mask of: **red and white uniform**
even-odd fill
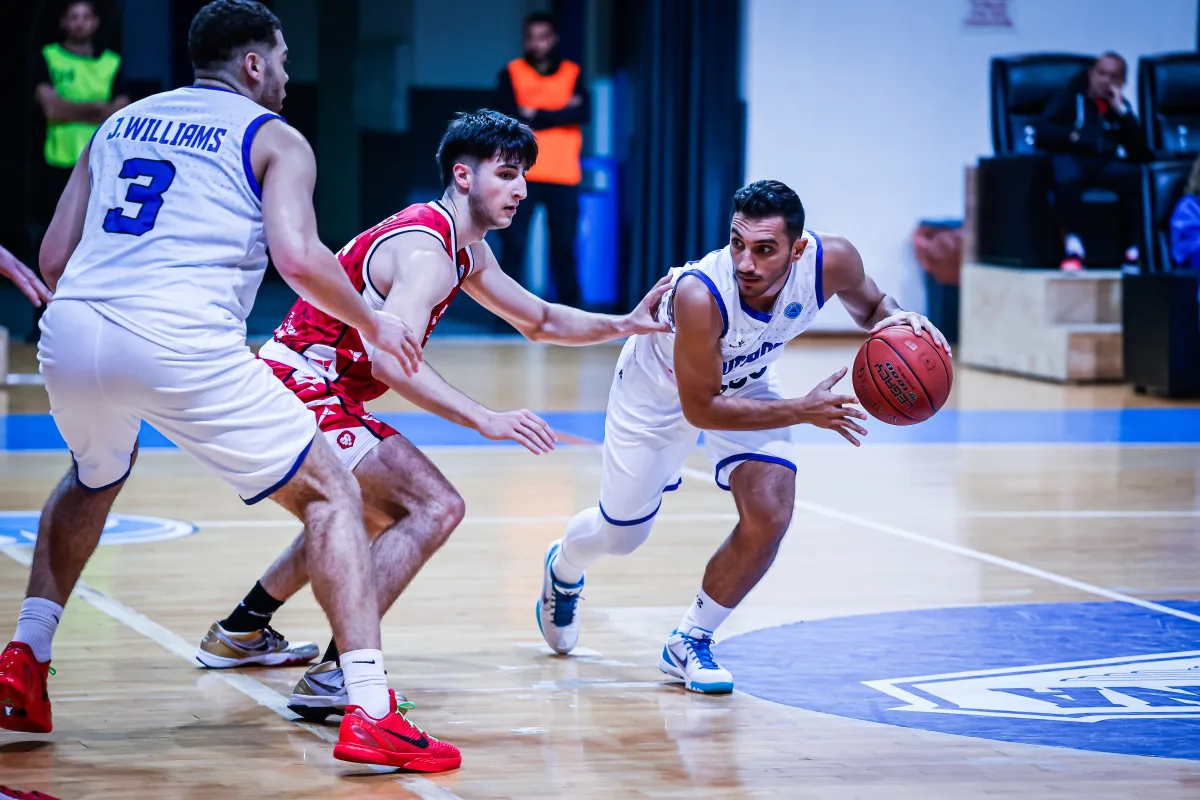
[[[258,355],[270,366],[277,377],[315,413],[319,429],[345,464],[352,470],[375,445],[398,431],[367,413],[365,403],[384,394],[389,388],[372,375],[371,357],[373,348],[364,342],[358,331],[300,298]],[[469,247],[459,250],[453,218],[442,203],[436,201],[409,206],[352,239],[337,255],[351,282],[373,309],[382,309],[386,297],[373,285],[370,272],[371,257],[380,244],[398,235],[435,237],[456,265],[456,283],[447,296],[432,309],[421,343],[426,343],[455,295],[474,267]]]

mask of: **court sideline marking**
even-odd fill
[[[846,522],[895,537],[907,540],[1032,576],[1086,593],[1199,623],[1200,616],[1097,586],[1020,562],[910,531],[894,526],[797,498],[795,508],[832,519]],[[685,467],[682,471],[683,475],[708,483],[712,478],[711,474]]]
[[[165,649],[195,666],[196,646],[143,615],[101,592],[80,579],[72,592],[85,602],[131,629],[154,641]],[[328,743],[336,743],[338,734],[329,728],[300,721],[287,707],[287,699],[266,685],[243,673],[234,673],[224,670],[207,671],[261,705]],[[432,780],[415,775],[403,775],[392,780],[422,800],[463,800],[456,793]],[[3,547],[0,551],[13,560],[27,567],[32,565],[32,550],[27,548]],[[335,765],[343,765],[329,755],[328,760]]]

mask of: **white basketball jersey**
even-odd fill
[[[101,125],[91,142],[89,156],[91,190],[83,234],[59,284],[55,297],[88,301],[102,315],[125,328],[182,353],[202,353],[245,344],[245,324],[267,264],[260,189],[251,168],[249,147],[260,125],[279,116],[232,90],[192,86],[154,95],[126,107]]]
[[[768,314],[748,307],[741,299],[729,246],[713,252],[701,259],[670,271],[672,288],[664,295],[659,308],[659,319],[667,319],[674,329],[674,320],[671,315],[674,287],[684,275],[695,275],[709,288],[720,310],[723,328],[720,340],[722,364],[722,392],[743,388],[748,380],[762,377],[770,365],[780,357],[784,345],[809,327],[824,302],[822,282],[823,251],[820,237],[807,230],[803,236],[808,242],[800,259],[792,264],[788,277]],[[674,332],[638,335],[636,343],[638,361],[661,383],[674,384]]]

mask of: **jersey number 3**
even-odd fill
[[[174,165],[169,161],[132,158],[125,161],[119,175],[120,179],[135,179],[147,177],[151,179],[148,184],[134,183],[129,185],[125,198],[125,202],[141,204],[136,216],[126,216],[122,207],[109,209],[104,219],[103,229],[108,232],[139,236],[153,229],[163,203],[163,196],[174,180],[176,173]]]

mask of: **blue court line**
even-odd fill
[[[923,424],[905,427],[889,426],[873,420],[867,422],[867,444],[1122,444],[1134,445],[1200,444],[1200,407],[1171,408],[1036,410],[945,410]],[[519,447],[513,442],[491,442],[478,434],[425,412],[383,412],[375,415],[398,429],[418,446],[484,446]],[[0,418],[0,451],[59,450],[66,446],[49,414],[15,414]],[[604,411],[557,411],[540,415],[558,432],[591,442],[604,439]],[[798,444],[836,444],[842,441],[837,434],[809,426],[799,426],[794,430]],[[172,448],[171,442],[144,422],[140,440],[142,448]]]

